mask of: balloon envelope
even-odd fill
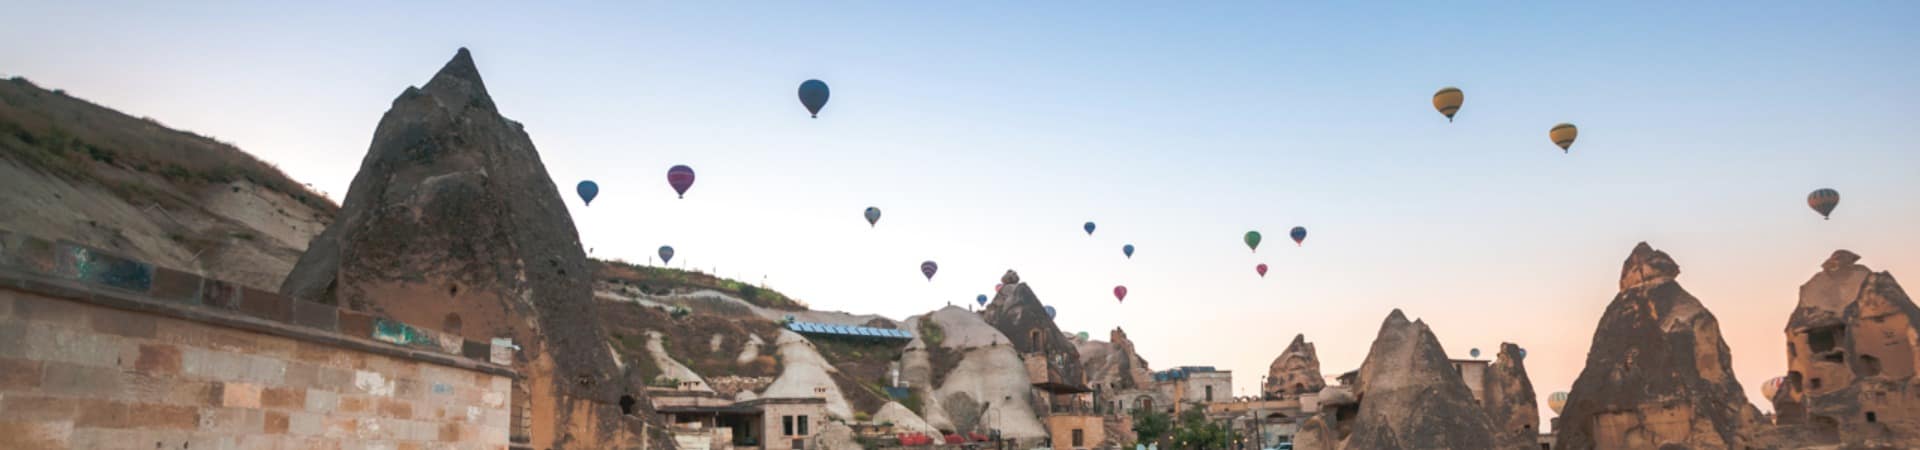
[[[864,212],[864,216],[870,224],[870,227],[876,225],[881,216],[881,210],[876,207],[867,207]]]
[[[1076,336],[1080,341],[1086,341],[1090,340],[1090,333],[1083,331],[1077,333]]]
[[[664,263],[670,262],[676,251],[670,246],[662,246],[658,249],[658,253]]]
[[[693,183],[695,179],[694,171],[689,167],[685,165],[677,165],[670,168],[667,175],[670,186],[679,194],[680,198],[684,198],[685,193]]]
[[[1262,278],[1266,275],[1268,271],[1268,265],[1263,263],[1256,265],[1256,271]]]
[[[1472,348],[1470,351],[1470,357],[1477,358],[1479,357],[1481,353],[1480,349],[1476,348]]]
[[[1134,246],[1130,244],[1125,244],[1122,249],[1124,255],[1130,259],[1131,256],[1134,252]]]
[[[1114,295],[1118,301],[1123,302],[1126,296],[1128,291],[1126,287],[1122,285],[1123,286],[1116,286],[1113,291]]]
[[[979,305],[983,306],[987,303],[989,299],[986,295],[982,294],[977,296],[976,300]]]
[[[1257,231],[1248,231],[1243,237],[1244,242],[1249,247],[1251,251],[1257,251],[1257,248],[1262,239],[1262,235]]]
[[[925,261],[920,265],[920,269],[924,276],[930,281],[939,268],[934,261]]]
[[[828,85],[822,81],[815,79],[809,79],[800,84],[798,91],[798,95],[801,102],[813,118],[817,118],[817,115],[827,102],[830,95],[830,91]]]
[[[591,201],[596,198],[599,190],[596,182],[589,180],[585,180],[578,183],[576,189],[578,194],[583,200],[585,204],[590,205]]]
[[[1563,410],[1568,398],[1568,393],[1565,391],[1559,391],[1550,395],[1549,400],[1549,408],[1559,415]]]
[[[1807,201],[1809,206],[1825,218],[1828,218],[1837,205],[1840,199],[1839,194],[1833,189],[1822,188],[1816,190],[1809,194]]]
[[[1569,151],[1569,147],[1573,144],[1577,136],[1577,127],[1569,123],[1560,123],[1551,128],[1549,134],[1553,143],[1563,149],[1563,153]]]
[[[1088,221],[1083,226],[1084,231],[1089,235],[1093,233],[1096,227],[1094,222]]]
[[[1782,376],[1780,377],[1775,377],[1766,381],[1762,386],[1762,392],[1764,397],[1769,400],[1775,397],[1776,394],[1786,381],[1786,377]]]
[[[1307,235],[1307,230],[1301,226],[1295,226],[1290,231],[1290,237],[1295,241],[1297,245],[1302,245]]]
[[[1044,309],[1049,319],[1055,318],[1057,313],[1056,309],[1052,306],[1045,306]]]
[[[1462,105],[1464,99],[1463,92],[1455,87],[1449,86],[1441,89],[1435,93],[1432,99],[1433,105],[1436,109],[1451,121]]]

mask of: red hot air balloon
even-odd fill
[[[1261,263],[1256,266],[1256,272],[1263,278],[1267,274],[1268,270],[1268,265]]]
[[[1113,291],[1114,295],[1119,302],[1123,302],[1129,290],[1123,285],[1115,287]]]
[[[667,178],[671,187],[676,190],[680,198],[684,198],[684,194],[691,186],[695,180],[695,173],[691,168],[685,165],[676,165],[669,169],[667,174]]]
[[[935,262],[930,260],[922,263],[920,269],[924,276],[930,281],[937,271],[938,267]]]

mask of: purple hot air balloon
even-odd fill
[[[667,174],[667,178],[671,187],[676,190],[680,198],[684,198],[684,194],[691,186],[695,180],[695,173],[691,168],[685,165],[676,165],[669,169]]]
[[[933,261],[924,261],[920,266],[920,269],[924,276],[930,281],[937,271],[939,266]]]

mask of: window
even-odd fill
[[[1205,399],[1208,403],[1213,401],[1213,386],[1205,386]]]
[[[782,425],[783,435],[788,436],[794,435],[794,416],[782,416]]]
[[[1833,350],[1836,346],[1843,338],[1845,332],[1844,325],[1832,325],[1814,329],[1808,331],[1808,338],[1810,351],[1816,354],[1823,353]]]
[[[809,416],[803,416],[798,416],[798,436],[805,436],[809,434],[808,428],[809,422],[808,423]]]
[[[635,398],[630,395],[622,395],[619,400],[619,404],[622,410],[624,415],[634,415],[634,408],[637,402]]]
[[[1080,447],[1084,446],[1084,435],[1082,429],[1073,429],[1071,437],[1072,446],[1076,447]],[[1871,413],[1868,414],[1871,418]]]
[[[1865,418],[1868,423],[1873,423],[1877,422],[1877,416],[1875,412],[1869,411],[1865,413]]]

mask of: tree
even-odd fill
[[[1170,418],[1167,414],[1145,409],[1136,409],[1131,412],[1134,421],[1133,429],[1139,442],[1155,442],[1166,436],[1173,427]]]
[[[1225,426],[1208,420],[1201,408],[1196,407],[1187,409],[1181,416],[1179,427],[1173,431],[1173,440],[1177,448],[1188,449],[1230,449],[1234,439],[1234,431]]]

